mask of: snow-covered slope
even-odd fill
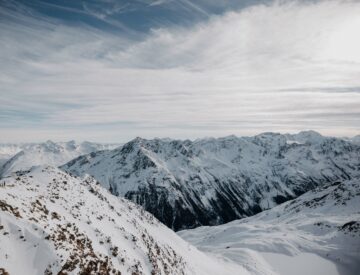
[[[55,168],[46,166],[34,168],[24,175],[2,179],[1,183],[5,182],[5,187],[0,187],[0,273],[21,274],[121,274],[194,274],[249,274],[246,270],[240,266],[204,254],[186,242],[148,213],[138,206],[124,199],[113,196],[90,177],[82,179],[73,177]]]
[[[337,180],[350,179],[360,174],[360,145],[343,139],[324,137],[312,130],[293,135],[266,133],[252,137],[238,137],[232,136],[216,139],[212,138],[193,141],[184,141],[164,139],[147,140],[138,138],[114,150],[93,153],[78,158],[66,164],[61,168],[78,175],[90,174],[94,176],[100,183],[114,194],[125,197],[141,205],[167,225],[175,230],[204,225],[213,225],[256,214],[323,184]]]
[[[1,171],[1,166],[8,160],[17,153],[22,150],[22,147],[26,145],[24,144],[11,144],[7,143],[9,144],[0,144],[0,169]]]
[[[4,160],[0,168],[0,178],[8,176],[17,171],[24,171],[29,170],[32,166],[41,165],[46,165],[59,166],[81,155],[90,153],[96,151],[115,148],[119,145],[113,145],[111,144],[107,145],[88,142],[77,143],[74,141],[56,143],[51,141],[49,141],[42,143],[24,144],[16,145],[12,144],[0,146],[0,153],[2,153],[2,158],[12,156],[5,161]]]
[[[328,184],[321,188],[317,188],[293,200],[249,218],[234,221],[220,226],[204,227],[178,232],[183,238],[203,250],[223,256],[235,262],[245,264],[252,274],[279,274],[283,275],[292,274],[302,274],[313,275],[324,274],[331,275],[335,274],[350,275],[359,274],[360,268],[360,178]]]

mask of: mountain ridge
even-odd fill
[[[0,199],[0,254],[1,261],[0,272],[5,271],[11,274],[99,274],[167,275],[174,274],[182,275],[189,274],[195,275],[222,274],[250,274],[239,265],[224,262],[220,259],[204,254],[178,236],[149,213],[137,205],[125,199],[115,197],[102,187],[92,177],[77,178],[51,166],[37,166],[20,176],[13,176],[3,179],[5,186],[1,186]]]
[[[157,139],[149,140],[137,138],[113,150],[96,152],[74,159],[60,168],[79,176],[89,174],[93,176],[107,189],[115,195],[125,197],[141,205],[167,225],[176,230],[195,227],[201,225],[215,225],[252,215],[300,195],[322,184],[351,178],[360,174],[360,146],[350,141],[338,138],[325,137],[313,131],[307,131],[296,134],[263,133],[252,137],[242,137],[230,136],[222,138],[199,139],[194,141],[186,140]]]

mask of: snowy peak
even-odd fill
[[[307,131],[303,131],[297,134],[293,135],[294,139],[300,142],[306,142],[315,143],[322,142],[324,139],[324,137],[319,133],[315,131],[311,130]]]
[[[64,165],[62,169],[81,176],[87,174],[94,176],[104,187],[116,195],[125,197],[141,205],[167,225],[175,230],[195,227],[201,225],[213,225],[252,215],[300,195],[318,186],[340,180],[350,179],[360,175],[360,146],[344,139],[324,137],[312,130],[293,135],[266,133],[252,137],[240,137],[210,138],[193,141],[185,140],[158,139],[150,140],[137,138],[114,150],[94,153],[81,157]]]
[[[23,175],[1,180],[0,207],[0,249],[1,267],[11,274],[164,274],[248,274],[244,269],[234,264],[229,264],[205,255],[184,241],[150,214],[135,204],[112,195],[105,191],[92,177],[76,178],[50,166],[39,166]]]
[[[113,149],[118,145],[106,145],[87,142],[77,143],[74,141],[56,143],[50,140],[46,141],[47,142],[36,144],[25,144],[18,147],[18,152],[6,161],[0,168],[0,178],[8,176],[17,171],[24,171],[29,170],[32,166],[41,165],[46,165],[59,166],[78,156],[95,151],[107,149]]]

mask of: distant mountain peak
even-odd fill
[[[48,139],[48,141],[41,143],[28,144],[18,147],[18,152],[3,163],[0,167],[0,178],[11,175],[14,172],[24,170],[29,170],[33,166],[46,164],[48,165],[59,166],[81,155],[88,154],[95,151],[106,149],[112,149],[117,146],[111,145],[104,145],[90,142],[78,144],[74,141],[64,142],[54,142]]]

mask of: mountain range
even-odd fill
[[[137,138],[115,149],[94,152],[74,159],[60,168],[77,176],[91,175],[114,195],[126,198],[142,206],[170,228],[177,230],[192,228],[202,225],[215,225],[250,216],[271,208],[288,200],[293,199],[310,190],[334,182],[348,180],[360,176],[360,144],[351,140],[331,137],[325,137],[313,131],[308,131],[295,134],[264,133],[253,137],[241,137],[209,138],[192,141],[188,140],[155,139],[151,140]]]
[[[172,274],[301,275],[356,275],[360,269],[360,144],[358,139],[325,137],[311,130],[294,134],[265,133],[251,137],[208,138],[195,140],[147,139],[137,138],[123,145],[48,141],[37,144],[0,144],[0,155],[4,160],[0,172],[0,274]]]

